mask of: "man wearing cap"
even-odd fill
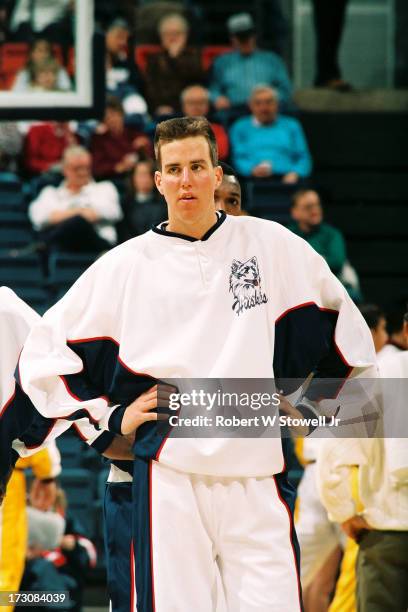
[[[239,13],[230,17],[227,22],[227,27],[234,50],[217,58],[214,63],[210,91],[211,98],[217,110],[236,108],[246,109],[247,101],[254,87],[260,83],[271,85],[278,91],[280,104],[284,106],[289,102],[292,89],[286,67],[278,55],[272,52],[258,49],[256,43],[255,25],[250,13]]]

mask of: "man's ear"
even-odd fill
[[[163,193],[163,190],[161,184],[162,180],[162,176],[160,171],[155,171],[154,179],[155,181],[156,187],[161,195],[165,195]]]
[[[222,166],[216,166],[215,169],[215,175],[216,179],[215,184],[215,189],[216,189],[221,185],[223,177],[223,171],[221,167]]]

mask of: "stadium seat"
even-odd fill
[[[12,173],[6,172],[0,172],[0,210],[3,211],[7,210],[24,209],[25,207],[25,199],[23,186],[18,176]]]
[[[161,49],[161,45],[151,44],[142,44],[144,45],[139,45],[135,47],[135,61],[140,71],[143,73],[146,71],[147,61],[148,56],[152,54],[158,53]]]
[[[23,68],[27,60],[28,50],[28,44],[24,43],[6,43],[2,45],[0,53],[0,72],[3,83],[4,89],[10,89],[13,85],[14,80],[17,73],[19,71]]]
[[[216,58],[217,57],[232,50],[231,46],[219,45],[212,45],[210,46],[203,47],[202,52],[202,65],[205,71],[209,69]]]
[[[374,245],[370,240],[349,240],[348,247],[348,253],[351,261],[355,267],[358,273],[368,276],[379,275],[389,276],[405,275],[408,271],[407,244],[405,241],[387,240],[376,240]]]
[[[0,250],[4,250],[18,248],[25,246],[34,240],[34,236],[32,229],[25,212],[21,210],[4,210],[0,208]]]
[[[267,180],[253,181],[249,180],[246,184],[246,209],[252,215],[286,224],[290,221],[290,207],[291,197],[298,187],[295,185],[288,185],[281,183],[272,182]]]
[[[84,454],[87,450],[87,445],[69,430],[57,439],[57,445],[61,455],[61,459],[63,468],[83,468],[84,458]]]
[[[42,314],[48,305],[49,299],[48,292],[45,287],[45,279],[44,279],[40,261],[38,255],[28,255],[14,258],[4,251],[0,253],[0,285],[5,285],[11,288],[19,297],[25,301],[36,310]]]
[[[51,253],[49,260],[49,281],[51,286],[60,294],[61,290],[66,291],[78,278],[95,260],[95,255],[89,254],[85,254],[61,253]]]
[[[58,478],[62,488],[65,492],[67,496],[70,513],[77,518],[88,531],[91,535],[93,532],[93,520],[92,511],[94,495],[94,490],[91,484],[94,479],[94,475],[89,470],[70,468],[63,468]]]

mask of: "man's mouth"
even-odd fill
[[[179,200],[184,201],[191,201],[196,199],[194,195],[190,194],[183,194],[179,199]]]

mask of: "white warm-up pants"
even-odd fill
[[[195,475],[183,473],[151,460],[149,467],[149,521],[150,559],[137,563],[138,553],[135,548],[136,568],[137,603],[138,612],[281,612],[295,612],[301,609],[293,526],[290,512],[279,488],[278,477],[256,478],[236,478]],[[146,578],[146,563],[150,563],[150,584],[139,593],[140,581]],[[139,525],[144,522],[143,509],[147,508],[139,497]],[[145,595],[151,586],[151,599]]]

